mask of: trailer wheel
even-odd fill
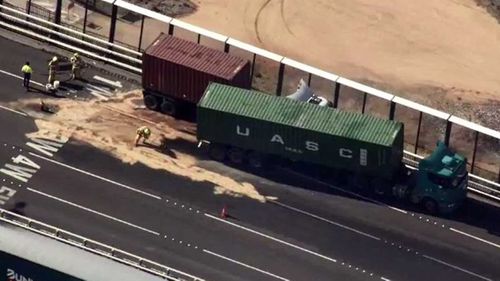
[[[175,116],[177,111],[176,104],[170,100],[164,99],[160,107],[160,111],[165,114],[172,116]]]
[[[221,162],[225,160],[226,154],[226,149],[223,145],[217,144],[211,144],[209,150],[209,154],[212,159]]]
[[[233,147],[229,149],[228,153],[228,157],[231,162],[235,164],[239,164],[243,163],[244,157],[244,153],[242,149],[235,147]]]
[[[147,108],[151,110],[155,110],[155,112],[158,108],[158,100],[155,96],[150,94],[146,94],[145,96],[144,94],[144,103]]]
[[[422,205],[424,209],[428,214],[435,215],[438,213],[438,205],[436,201],[432,199],[428,198],[424,198],[422,202]]]
[[[252,150],[249,154],[248,152],[248,162],[251,167],[256,168],[261,168],[263,165],[263,158],[261,154],[257,152],[253,151]]]

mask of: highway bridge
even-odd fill
[[[85,73],[85,80],[73,82],[63,94],[68,98],[84,101],[99,98],[113,98],[117,91],[136,88],[140,77],[140,53],[102,39],[92,39],[91,43],[68,43],[86,36],[68,31],[51,37],[47,33],[60,32],[46,27],[18,28],[28,16],[10,7],[2,6],[0,40],[2,55],[0,61],[0,126],[5,133],[0,135],[0,161],[4,171],[0,175],[1,192],[3,205],[2,219],[47,236],[106,256],[163,278],[169,272],[178,272],[193,279],[220,280],[499,280],[500,272],[496,262],[500,259],[500,229],[498,225],[498,183],[473,176],[470,202],[460,214],[452,218],[432,217],[406,207],[387,202],[293,171],[276,168],[256,174],[207,160],[202,161],[205,167],[240,181],[253,184],[261,194],[278,199],[262,203],[252,199],[215,195],[207,184],[138,165],[129,165],[97,149],[71,138],[40,139],[27,134],[36,130],[38,116],[29,110],[6,106],[10,101],[40,97],[44,91],[26,92],[21,86],[20,65],[29,57],[35,70],[32,81],[41,89],[46,79],[44,72],[46,61],[55,54],[66,56],[73,51],[80,51],[96,64]],[[395,106],[412,106],[424,113],[443,118],[448,126],[464,126],[498,139],[498,132],[471,123],[454,116],[431,109],[256,48],[226,37],[135,7],[121,0],[116,0],[114,5],[142,12],[147,16],[166,21],[174,28],[186,28],[223,41],[227,48],[245,48],[279,62],[284,67],[299,67],[310,74],[332,80],[332,85],[340,87],[354,87],[363,92],[380,98]],[[227,204],[231,217],[227,219],[218,218],[222,204]],[[418,155],[407,152],[407,165],[414,165]],[[12,237],[17,230],[7,227],[4,235]],[[32,17],[30,24],[40,26]]]

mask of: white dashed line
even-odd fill
[[[488,244],[497,248],[500,248],[500,245],[494,243],[489,241],[475,236],[467,233],[450,227],[449,229],[454,232],[461,234],[468,237],[482,242]]]
[[[127,189],[159,200],[163,199],[159,196],[140,190],[129,186],[124,184],[119,183],[114,181],[95,174],[85,171],[69,165],[62,163],[46,157],[39,155],[35,153],[29,152],[29,154],[36,157],[47,161],[60,166],[73,170],[78,172],[101,180],[110,183]]]
[[[423,257],[441,264],[452,268],[463,272],[481,279],[488,281],[492,281],[492,279],[491,279],[475,273],[462,268],[445,262],[435,258],[425,255],[423,255]]]
[[[285,278],[269,272],[252,266],[238,261],[230,258],[213,252],[205,249],[203,249],[203,252],[231,262],[242,266],[259,272],[264,274],[275,278],[281,280],[286,281],[290,281],[290,280]]]
[[[224,220],[207,213],[205,213],[205,217],[206,216],[213,219],[241,229],[258,235],[269,239],[277,242],[291,247],[310,254],[324,259],[335,263],[337,262],[337,260],[320,254],[307,249],[301,247],[290,243],[259,232],[243,226],[241,226],[232,222],[226,221]]]
[[[0,70],[0,73],[2,73],[15,78],[22,80],[24,80],[25,79],[21,76],[14,74],[11,73],[3,70]],[[41,83],[40,83],[32,80],[31,79],[30,84],[34,84],[41,87],[45,87],[45,85]]]
[[[382,277],[379,279],[386,281],[392,281],[390,279],[383,277]]]
[[[72,206],[86,211],[109,219],[130,226],[144,231],[158,236],[160,235],[160,233],[148,229],[131,223],[125,221],[111,216],[91,209],[77,204],[57,197],[28,187],[27,190],[38,194],[55,200]]]
[[[288,205],[274,200],[270,200],[269,202],[280,206],[300,213],[314,218],[328,223],[342,228],[356,233],[372,239],[378,240],[382,240],[380,238],[355,229],[336,222],[327,219],[314,214],[308,212]]]

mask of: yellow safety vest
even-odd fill
[[[28,65],[24,65],[21,70],[23,73],[27,73],[31,74],[32,72],[32,68]]]

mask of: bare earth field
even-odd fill
[[[421,103],[452,113],[494,129],[500,129],[500,36],[500,26],[491,9],[483,6],[485,1],[475,0],[426,0],[422,1],[390,0],[200,0],[195,2],[198,11],[181,19],[190,23],[201,26],[350,79],[362,82]]]

